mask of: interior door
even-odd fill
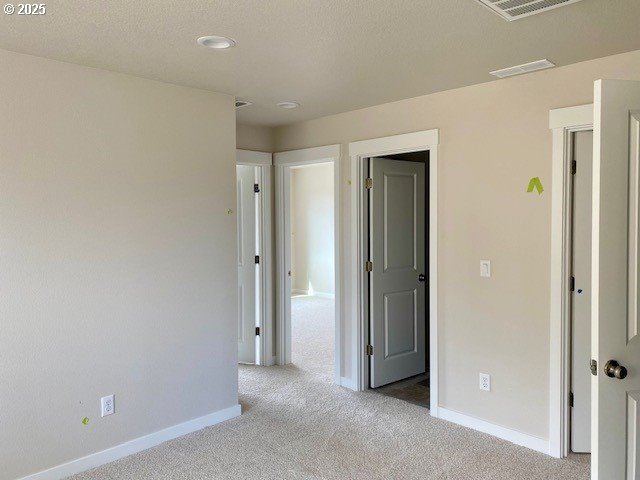
[[[257,251],[256,246],[256,194],[253,187],[256,182],[256,167],[241,165],[237,165],[237,226],[238,270],[238,358],[240,363],[256,363],[256,327],[257,323],[256,294],[256,269],[255,256]]]
[[[575,280],[571,305],[571,389],[573,401],[571,412],[571,451],[578,453],[587,453],[591,451],[591,375],[588,367],[591,359],[591,244],[592,222],[592,191],[593,131],[581,131],[573,134],[573,155],[576,165],[573,176],[572,243],[572,274]]]
[[[425,316],[426,309],[425,252],[425,163],[373,158],[370,162],[370,177],[373,182],[369,191],[370,219],[370,259],[372,266],[370,277],[370,339],[373,349],[370,365],[370,384],[374,388],[425,372],[426,333]]]
[[[640,207],[639,203],[640,157],[640,82],[600,80],[595,84],[593,199],[593,256],[592,351],[597,364],[597,376],[592,377],[592,478],[603,480],[640,479],[640,467],[638,463],[640,452],[640,352],[638,296],[640,266],[638,252]]]

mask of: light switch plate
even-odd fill
[[[491,277],[491,262],[488,260],[481,260],[480,263],[480,276],[483,277],[487,278]]]

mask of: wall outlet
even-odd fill
[[[114,394],[107,396],[101,398],[101,416],[104,417],[115,413],[115,403]]]
[[[491,378],[489,374],[480,373],[479,378],[479,386],[480,390],[487,391],[491,391]]]
[[[491,262],[488,260],[481,260],[480,263],[480,276],[488,278],[491,277]]]

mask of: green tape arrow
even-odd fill
[[[539,195],[544,191],[544,189],[540,180],[539,177],[532,177],[528,185],[527,192],[529,193],[533,192],[534,188],[536,189]]]

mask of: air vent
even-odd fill
[[[537,14],[560,7],[569,5],[582,0],[477,0],[505,19],[510,21],[526,17]]]
[[[239,100],[236,100],[235,104],[235,108],[238,109],[248,106],[252,105],[252,102]]]
[[[544,59],[542,60],[536,61],[516,66],[506,68],[490,72],[490,74],[495,76],[499,78],[503,78],[537,71],[555,67],[555,64],[548,60]]]

